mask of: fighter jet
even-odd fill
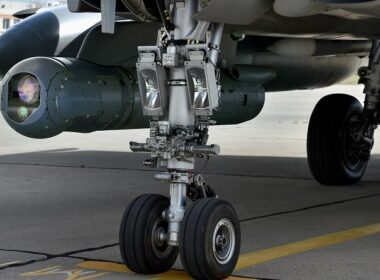
[[[125,211],[120,228],[120,250],[124,262],[134,272],[145,274],[159,273],[170,269],[179,255],[186,271],[195,279],[223,279],[231,274],[238,260],[240,248],[240,229],[237,215],[232,205],[218,196],[195,169],[196,159],[219,155],[221,147],[208,143],[210,125],[235,124],[255,118],[264,106],[266,92],[318,88],[335,84],[355,73],[359,73],[360,83],[364,84],[364,106],[356,99],[346,94],[334,94],[321,99],[312,113],[307,136],[307,152],[310,169],[316,180],[324,185],[346,185],[358,183],[365,173],[374,143],[374,132],[380,120],[380,0],[374,0],[148,0],[68,0],[68,6],[40,12],[12,28],[0,38],[1,92],[1,111],[8,124],[18,132],[28,137],[41,138],[53,137],[65,131],[86,133],[101,130],[149,128],[148,140],[144,143],[130,142],[130,150],[149,153],[143,165],[158,170],[155,179],[169,183],[170,197],[153,194],[145,194],[133,200]]]

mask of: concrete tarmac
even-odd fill
[[[327,89],[305,92],[299,91],[291,93],[269,93],[262,115],[253,121],[234,126],[213,127],[210,142],[221,144],[224,155],[211,158],[205,167],[204,160],[197,163],[208,181],[222,198],[230,201],[237,210],[241,222],[242,236],[241,257],[232,279],[380,279],[380,149],[377,145],[365,179],[357,186],[341,187],[323,187],[313,180],[307,166],[305,143],[308,120],[315,103],[325,94],[337,92],[348,92],[362,99],[360,86],[336,86]],[[133,198],[144,193],[168,194],[168,186],[153,180],[154,170],[142,168],[140,164],[147,155],[130,153],[127,143],[131,140],[142,141],[147,135],[146,129],[120,132],[100,132],[87,135],[64,134],[55,138],[46,140],[31,140],[13,133],[1,120],[0,125],[0,279],[55,279],[70,280],[105,279],[187,279],[179,259],[171,271],[161,275],[146,276],[133,274],[122,265],[118,247],[118,229],[124,209]]]

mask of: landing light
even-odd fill
[[[205,109],[209,108],[210,104],[209,100],[207,82],[205,74],[203,70],[203,69],[194,68],[190,68],[187,72],[188,73],[189,87],[191,91],[190,93],[192,100],[192,107],[197,110],[200,109]]]
[[[160,97],[160,93],[158,85],[158,81],[157,76],[155,71],[150,69],[146,69],[139,72],[142,82],[143,80],[142,87],[144,93],[145,91],[144,102],[144,107],[150,110],[153,110],[158,109],[162,107],[162,102]]]
[[[214,108],[218,106],[218,89],[216,83],[215,70],[213,66],[203,61],[189,61],[185,63],[185,67],[187,75],[187,82],[190,101],[192,111],[196,115],[211,115]]]
[[[166,107],[167,102],[166,83],[165,85],[166,77],[166,73],[164,67],[154,62],[154,57],[150,58],[149,54],[140,54],[142,62],[137,63],[137,69],[141,101],[143,106],[143,112],[145,115],[156,116],[162,116]]]

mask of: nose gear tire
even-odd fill
[[[228,202],[214,198],[207,198],[196,201],[194,204],[187,212],[181,226],[180,243],[180,254],[182,263],[188,273],[193,277],[197,279],[223,279],[229,276],[233,271],[236,265],[240,251],[240,227],[237,215],[234,209]]]
[[[167,231],[167,222],[162,217],[162,212],[169,208],[169,198],[159,195],[142,195],[130,203],[124,214],[120,228],[119,240],[122,259],[129,269],[137,273],[150,274],[162,273],[170,269],[178,257],[178,248],[167,245],[165,240],[159,238]]]

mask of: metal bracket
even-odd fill
[[[102,31],[103,33],[114,34],[115,30],[116,6],[116,0],[101,0],[101,19]]]
[[[155,179],[161,181],[173,183],[184,184],[189,184],[190,180],[189,175],[188,173],[184,173],[172,172],[173,173],[167,172],[162,172],[164,173],[157,174],[155,175]]]

